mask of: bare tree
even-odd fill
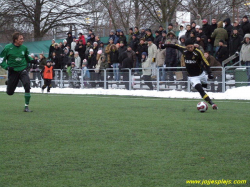
[[[171,22],[171,21],[173,18],[178,6],[181,5],[182,1],[183,0],[158,0],[148,1],[140,0],[140,1],[145,8],[147,9],[151,16],[151,17],[155,22],[160,24],[166,27],[166,22]]]
[[[27,31],[29,27],[33,32],[34,38],[39,41],[43,36],[51,30],[51,29],[64,26],[64,27],[72,25],[77,24],[81,26],[87,26],[87,24],[83,22],[79,22],[79,20],[83,20],[86,15],[91,12],[96,12],[94,11],[86,11],[84,8],[88,5],[88,1],[77,0],[73,1],[65,0],[36,0],[32,1],[28,0],[9,0],[1,3],[1,15],[0,19],[5,18],[14,20],[16,30],[23,30]]]

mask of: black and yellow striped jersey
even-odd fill
[[[193,52],[188,51],[185,46],[181,46],[177,44],[165,44],[164,48],[165,47],[169,47],[174,48],[182,52],[185,62],[187,72],[189,76],[198,76],[202,74],[204,67],[208,74],[209,73],[211,72],[209,63],[206,59],[203,54],[199,49],[195,48]]]

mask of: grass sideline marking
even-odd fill
[[[96,97],[104,99],[129,99],[146,100],[158,101],[159,100],[178,101],[193,102],[194,100],[197,101],[203,100],[202,98],[200,99],[196,99],[188,98],[184,99],[180,98],[155,98],[143,96],[128,96],[114,95],[110,97],[110,94],[109,96],[93,95],[88,95],[70,94],[56,94],[52,93],[48,94],[44,93],[45,94],[39,93],[32,93],[32,94],[44,96],[58,97],[62,96],[74,95],[75,97],[82,98],[82,97],[86,98],[92,98]],[[250,104],[250,102],[246,102],[243,100],[241,100],[241,102],[233,100],[216,100],[216,102],[225,103],[229,102],[236,103],[241,103]],[[16,95],[23,95],[23,93],[16,93]],[[1,92],[0,93],[1,94],[5,94],[7,93]],[[213,97],[212,99],[214,100]]]

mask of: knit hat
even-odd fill
[[[224,45],[225,41],[221,39],[222,40],[219,40],[220,43],[221,41]]]
[[[194,45],[194,43],[191,39],[187,39],[185,42],[185,46],[190,45]]]
[[[110,36],[109,41],[112,40],[113,42],[113,38],[111,37]]]
[[[84,59],[82,65],[87,65],[87,61],[88,60]]]
[[[147,41],[152,41],[152,39],[150,38],[148,38]]]
[[[90,48],[89,52],[93,52],[95,50],[91,49]]]
[[[147,56],[147,52],[142,52],[142,55]]]
[[[208,22],[207,19],[204,19],[201,21],[207,23]]]
[[[198,25],[197,24],[195,28],[198,28],[199,30],[200,26]]]
[[[98,54],[102,54],[102,50],[98,50],[97,54],[98,52]]]
[[[164,31],[161,32],[167,34],[166,30],[165,29]]]
[[[248,19],[248,16],[246,15],[242,17]]]
[[[75,65],[75,62],[71,62],[71,65]]]

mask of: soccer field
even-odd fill
[[[35,112],[29,113],[22,112],[24,104],[24,94],[16,93],[11,97],[0,91],[0,130],[1,134],[0,159],[1,168],[0,187],[113,187],[174,187],[197,186],[193,184],[186,184],[186,180],[247,180],[248,184],[234,186],[249,186],[250,174],[249,166],[250,150],[250,117],[249,113],[250,103],[246,101],[215,101],[220,110],[214,112],[210,105],[207,112],[203,113],[197,112],[196,105],[201,100],[151,98],[116,96],[57,95],[53,94],[32,94],[30,108]]]

